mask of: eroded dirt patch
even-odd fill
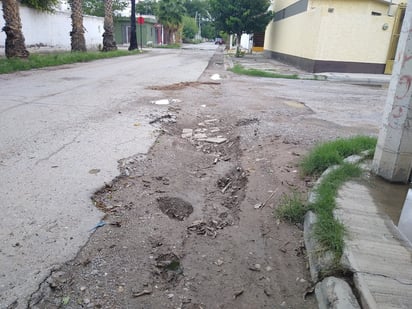
[[[269,308],[316,308],[315,300],[306,292],[312,290],[305,258],[301,226],[287,224],[274,217],[274,212],[284,195],[296,191],[305,193],[312,185],[312,179],[301,179],[298,170],[299,157],[318,141],[355,132],[327,122],[311,118],[313,111],[284,104],[285,97],[276,98],[276,93],[286,86],[262,80],[251,88],[249,79],[236,76],[223,81],[217,87],[178,88],[162,88],[183,100],[171,106],[166,106],[167,112],[174,115],[174,122],[156,121],[163,132],[148,154],[141,158],[133,157],[121,161],[122,175],[97,193],[94,199],[96,204],[106,211],[106,222],[121,222],[119,226],[108,224],[97,229],[89,241],[76,258],[61,267],[53,282],[46,281],[33,297],[33,308],[53,308],[66,301],[65,308],[228,308],[232,309]],[[202,78],[207,79],[216,71],[211,64]],[[220,138],[221,143],[206,142],[207,138]]]
[[[146,89],[163,91],[168,90],[180,90],[189,87],[196,87],[202,85],[209,85],[216,86],[221,84],[218,82],[179,82],[181,83],[170,84],[172,85],[158,86],[150,86]]]

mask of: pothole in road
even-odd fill
[[[156,258],[156,267],[160,270],[156,273],[164,280],[168,282],[175,282],[178,280],[179,276],[183,274],[183,268],[180,260],[178,256],[173,253],[168,253],[160,255]]]
[[[182,221],[189,216],[193,211],[193,206],[189,203],[180,198],[174,197],[161,197],[157,199],[158,205],[160,210],[170,218],[173,219],[177,220]]]
[[[245,126],[253,124],[257,124],[259,123],[259,119],[257,118],[248,118],[244,119],[241,119],[236,122],[236,126],[240,127],[241,126]]]
[[[245,196],[245,188],[247,184],[248,178],[248,173],[241,168],[242,167],[238,167],[233,169],[223,177],[217,181],[217,186],[220,190],[223,195],[229,195],[223,200],[222,205],[231,210],[235,213],[240,210],[238,208],[240,203],[242,202]]]

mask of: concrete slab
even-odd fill
[[[338,195],[336,217],[344,223],[348,232],[345,241],[345,251],[342,260],[355,274],[354,279],[355,285],[359,293],[363,308],[411,308],[412,300],[412,249],[408,241],[402,236],[389,218],[378,209],[367,185],[354,182],[349,182],[342,187]]]

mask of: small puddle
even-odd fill
[[[379,210],[387,214],[392,220],[397,227],[399,220],[402,209],[409,187],[409,185],[401,184],[397,184],[391,183],[379,177],[371,176],[368,188],[371,195],[373,199]]]

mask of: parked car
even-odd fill
[[[218,45],[216,44],[220,45],[225,44],[224,40],[221,38],[216,38],[215,41],[215,45]]]

